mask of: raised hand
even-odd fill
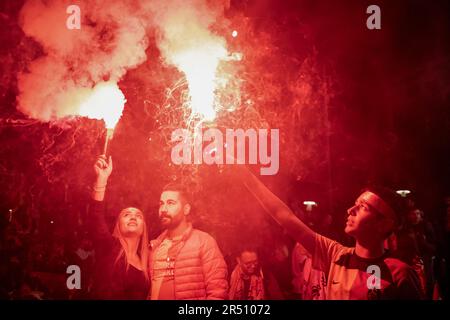
[[[105,155],[100,155],[97,159],[96,164],[95,162],[94,168],[97,177],[97,181],[96,185],[101,186],[106,186],[108,179],[111,174],[113,169],[113,165],[112,158],[110,155],[108,160]]]

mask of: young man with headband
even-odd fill
[[[356,200],[354,205],[347,210],[348,215],[345,232],[356,240],[356,247],[348,247],[314,232],[305,224],[275,195],[256,177],[248,169],[242,168],[240,175],[249,191],[254,195],[266,210],[296,241],[304,246],[312,254],[312,263],[314,268],[325,272],[327,276],[326,299],[335,300],[400,299],[422,299],[423,295],[417,275],[411,267],[397,259],[391,257],[384,247],[384,241],[395,229],[399,222],[399,209],[396,194],[390,190],[374,188],[365,190]]]

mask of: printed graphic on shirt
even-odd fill
[[[356,255],[354,248],[345,247],[335,241],[319,235],[316,235],[316,249],[313,259],[313,266],[322,270],[327,274],[328,284],[326,292],[327,299],[333,299],[346,300],[351,299],[355,300],[390,299],[422,299],[422,294],[419,281],[417,275],[412,268],[399,260],[389,257],[388,253],[377,259],[364,259]],[[376,279],[376,286],[369,286],[366,284],[374,280],[374,273],[366,272],[376,265],[380,279]]]

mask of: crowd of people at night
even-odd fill
[[[109,177],[113,170],[112,159],[100,156],[95,164],[96,178],[85,219],[88,223],[69,236],[61,234],[50,239],[43,235],[30,210],[3,210],[1,220],[0,300],[110,299],[167,300],[198,299],[251,300],[313,300],[420,299],[435,300],[448,298],[448,249],[447,245],[450,226],[446,225],[446,233],[419,208],[411,197],[402,197],[389,189],[381,187],[369,187],[358,194],[354,206],[348,209],[345,230],[336,230],[332,215],[311,215],[313,208],[303,209],[296,203],[285,204],[254,175],[242,165],[236,168],[243,184],[267,212],[284,230],[280,241],[267,244],[264,249],[245,242],[233,252],[223,252],[213,236],[195,227],[190,220],[191,194],[181,183],[170,183],[161,192],[158,214],[163,232],[152,241],[147,214],[136,208],[131,207],[122,209],[114,221],[108,221],[104,202]],[[69,288],[67,267],[76,264],[82,271],[80,288]]]

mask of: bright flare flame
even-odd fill
[[[228,53],[221,41],[210,41],[202,44],[202,46],[193,48],[179,52],[172,57],[178,68],[185,74],[188,85],[190,101],[190,105],[194,113],[202,115],[204,119],[210,121],[215,119],[216,113],[214,108],[215,92],[217,86],[216,79],[216,72],[220,61],[226,59]]]
[[[103,119],[107,129],[113,129],[121,117],[124,107],[126,101],[124,95],[115,82],[104,82],[96,85],[93,89],[92,93],[80,107],[79,115],[94,119]]]

